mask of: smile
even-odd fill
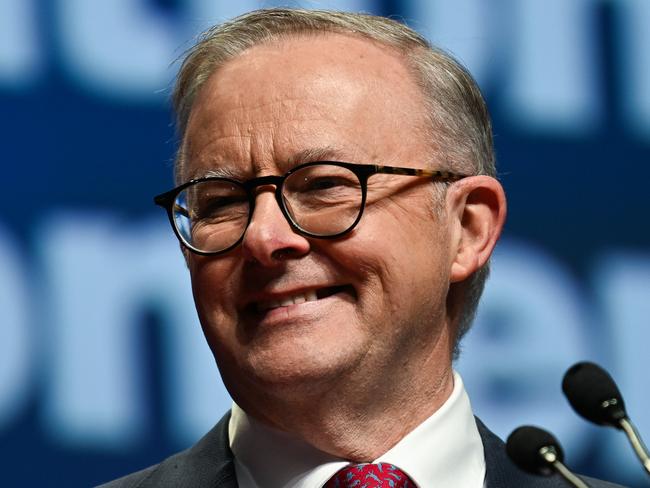
[[[326,298],[340,292],[346,291],[347,292],[353,293],[353,290],[351,286],[334,286],[332,287],[321,288],[317,290],[307,290],[290,295],[285,296],[281,298],[260,301],[255,304],[255,309],[258,313],[262,313],[272,309],[311,302]]]

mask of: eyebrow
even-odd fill
[[[210,177],[214,177],[236,179],[240,179],[241,175],[238,171],[234,171],[232,168],[226,167],[219,167],[217,168],[211,169],[201,172],[197,172],[196,174],[192,175],[191,180],[196,179]]]
[[[325,146],[318,148],[310,148],[299,151],[288,158],[287,163],[291,167],[304,163],[319,161],[337,161],[345,159],[344,152],[343,150],[334,146]]]

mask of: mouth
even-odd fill
[[[266,300],[262,300],[252,303],[247,307],[250,312],[261,314],[274,309],[311,302],[315,302],[332,296],[341,293],[345,293],[356,298],[356,294],[352,285],[341,285],[339,286],[325,287],[314,290],[314,289],[299,292],[276,299]]]

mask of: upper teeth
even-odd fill
[[[317,299],[315,290],[312,290],[294,295],[277,300],[258,302],[257,307],[258,311],[262,312],[269,309],[307,302],[316,301]]]

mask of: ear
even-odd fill
[[[449,216],[452,235],[452,259],[450,277],[452,283],[463,281],[487,263],[501,233],[506,217],[506,202],[505,193],[500,183],[492,177],[480,175],[464,178],[449,188],[447,199],[450,210]]]

